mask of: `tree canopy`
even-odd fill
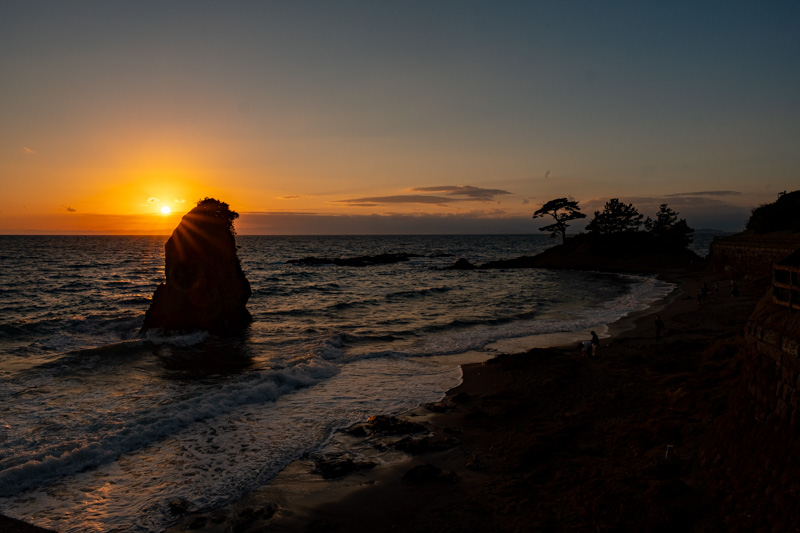
[[[213,198],[207,197],[197,202],[196,208],[193,208],[192,212],[198,212],[210,217],[219,218],[226,221],[228,229],[232,230],[234,220],[239,217],[239,214],[229,208],[229,204]]]
[[[781,193],[776,201],[772,203],[763,204],[753,210],[750,218],[746,226],[748,230],[752,230],[758,233],[763,233],[782,230],[789,231],[800,232],[800,190],[787,193]]]
[[[610,234],[637,231],[641,225],[643,216],[631,203],[627,204],[620,202],[618,198],[612,198],[605,204],[602,212],[595,211],[593,220],[587,225],[586,229],[590,232],[598,234]]]
[[[666,204],[661,204],[655,220],[648,216],[644,223],[645,229],[651,233],[655,238],[683,247],[692,242],[694,230],[690,227],[684,219],[678,219],[678,213],[673,210]]]
[[[540,228],[540,231],[549,231],[553,237],[560,233],[562,239],[562,244],[565,241],[566,235],[567,222],[575,219],[586,218],[585,214],[581,212],[577,201],[569,200],[566,198],[558,198],[549,201],[545,204],[532,215],[534,219],[546,216],[550,216],[554,219],[554,223]]]

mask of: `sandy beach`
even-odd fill
[[[338,436],[326,450],[335,470],[325,480],[313,458],[299,459],[267,486],[224,508],[206,514],[190,516],[167,531],[372,531],[379,525],[382,530],[415,531],[533,531],[720,530],[724,520],[707,487],[708,472],[699,465],[698,452],[713,421],[723,412],[728,394],[736,387],[739,362],[735,343],[756,301],[765,293],[763,284],[739,280],[740,296],[731,296],[727,281],[708,272],[666,273],[677,289],[656,306],[611,325],[609,338],[603,339],[596,358],[584,358],[576,345],[499,356],[483,363],[465,365],[463,382],[436,405],[422,406],[395,419],[399,426],[371,425]],[[694,295],[705,281],[712,288],[717,280],[721,289],[700,305]],[[656,340],[654,320],[660,314],[667,328],[662,340]]]

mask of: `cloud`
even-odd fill
[[[494,201],[497,196],[511,194],[510,192],[498,189],[488,189],[471,186],[434,186],[432,187],[420,187],[409,189],[414,192],[427,192],[444,194],[448,196],[416,194],[383,196],[379,197],[367,197],[339,200],[337,202],[358,206],[373,207],[380,204],[409,204],[442,205],[454,202],[473,201]]]
[[[159,199],[155,197],[149,197],[147,201],[148,204],[154,204],[159,202]]]
[[[27,146],[23,146],[23,153],[30,155],[34,155],[38,153],[37,151]]]
[[[417,195],[392,195],[394,196],[374,197],[369,197],[341,200],[337,201],[341,203],[346,203],[354,205],[363,205],[374,206],[378,204],[396,203],[394,204],[403,203],[437,205],[458,201],[458,199],[437,196]]]
[[[664,196],[669,197],[674,197],[697,196],[734,196],[742,194],[737,191],[702,191],[700,192],[678,193],[666,195]]]
[[[64,206],[65,210],[72,213],[76,212],[78,211],[70,206]]]
[[[182,204],[186,202],[186,200],[184,199],[177,199],[177,198],[172,201],[177,204]]]
[[[487,201],[494,200],[496,196],[511,194],[510,192],[504,190],[494,189],[488,189],[471,186],[435,186],[433,187],[424,187],[412,188],[411,191],[418,192],[427,192],[442,193],[454,196],[465,196],[470,199]]]
[[[305,195],[297,194],[299,195],[292,195],[279,197],[275,197],[278,199],[285,200],[301,198],[305,197]]]

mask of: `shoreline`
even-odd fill
[[[692,295],[703,280],[718,279],[708,272],[664,272],[658,277],[675,284],[675,288],[663,298],[608,325],[608,337],[603,338],[598,360],[584,359],[574,345],[534,349],[510,355],[501,353],[484,362],[461,365],[463,381],[438,404],[418,407],[397,417],[426,426],[430,442],[457,441],[452,447],[411,454],[392,450],[392,442],[417,435],[368,438],[338,433],[326,448],[329,453],[353,453],[379,464],[373,468],[358,469],[337,479],[325,479],[316,472],[313,459],[297,459],[269,483],[220,509],[188,515],[165,531],[172,532],[276,531],[372,531],[377,521],[388,529],[460,531],[474,526],[502,531],[526,530],[525,524],[537,524],[538,529],[570,528],[589,525],[575,520],[574,515],[593,515],[586,507],[584,491],[559,484],[547,490],[553,494],[564,493],[564,505],[547,498],[539,505],[540,494],[530,488],[577,475],[576,486],[584,482],[580,476],[609,449],[595,424],[589,415],[593,402],[604,403],[604,389],[623,413],[634,400],[623,393],[628,384],[619,378],[646,377],[646,351],[652,349],[654,316],[661,313],[668,326],[664,344],[656,346],[662,357],[668,344],[683,343],[692,336],[696,355],[721,338],[738,332],[729,325],[713,335],[693,333],[690,329],[703,321],[681,316],[702,313]],[[590,434],[573,452],[569,462],[580,463],[563,465],[556,452],[562,444],[568,450],[573,430],[581,433],[591,429]],[[49,531],[0,516],[0,526],[13,533],[40,533]],[[737,313],[745,318],[763,292],[748,294],[744,284]],[[596,494],[603,494],[601,479],[619,481],[606,473],[601,478],[589,476]],[[419,480],[410,481],[406,475],[413,469],[433,465]],[[723,304],[724,293],[708,304],[706,309]],[[634,429],[613,427],[614,432],[628,434]],[[602,529],[603,521],[592,520],[592,528]],[[614,411],[605,410],[603,417],[613,419]]]
[[[376,444],[382,451],[366,457],[379,465],[360,469],[335,479],[322,479],[311,459],[296,460],[267,485],[214,512],[192,515],[166,530],[170,533],[189,531],[217,533],[233,529],[244,531],[372,531],[376,522],[388,529],[423,531],[435,529],[458,531],[475,527],[504,531],[526,530],[530,523],[540,529],[611,528],[616,516],[587,508],[591,499],[624,499],[647,506],[649,515],[636,517],[644,525],[680,522],[682,505],[699,514],[689,496],[706,504],[703,490],[693,491],[664,499],[676,481],[674,473],[661,474],[659,469],[669,470],[679,456],[680,468],[688,470],[700,440],[685,443],[674,417],[664,426],[664,394],[645,385],[645,380],[680,391],[687,367],[705,364],[714,345],[737,335],[763,291],[755,283],[742,283],[742,296],[734,300],[724,289],[700,307],[693,295],[703,282],[723,279],[705,271],[663,272],[660,278],[675,284],[673,291],[651,305],[609,325],[597,359],[584,359],[574,345],[535,348],[523,353],[497,355],[487,361],[462,365],[462,384],[448,391],[443,401],[398,415],[399,420],[425,425],[426,435],[376,436],[355,439],[343,433],[327,449],[327,453],[361,454]],[[426,442],[420,453],[405,454],[391,449],[402,438]],[[664,339],[656,344],[653,320],[661,314],[668,327]],[[625,459],[631,437],[638,449],[628,466],[612,466]],[[679,347],[685,352],[681,361],[670,361],[670,350]],[[638,479],[642,487],[630,494],[625,485]],[[699,520],[714,524],[717,519],[711,510]],[[702,432],[697,421],[691,421],[691,432]],[[661,503],[639,501],[642,494]],[[613,485],[615,497],[607,495],[608,484]],[[452,446],[438,446],[447,441],[457,442]],[[592,489],[580,488],[587,480]],[[535,486],[545,486],[544,496]],[[626,415],[637,419],[622,422]]]

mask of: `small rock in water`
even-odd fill
[[[455,270],[471,270],[479,268],[474,265],[464,258],[461,258],[454,264],[446,268],[448,269]]]
[[[168,505],[170,510],[174,514],[183,514],[188,510],[190,506],[189,502],[185,500],[176,499],[170,501]]]

